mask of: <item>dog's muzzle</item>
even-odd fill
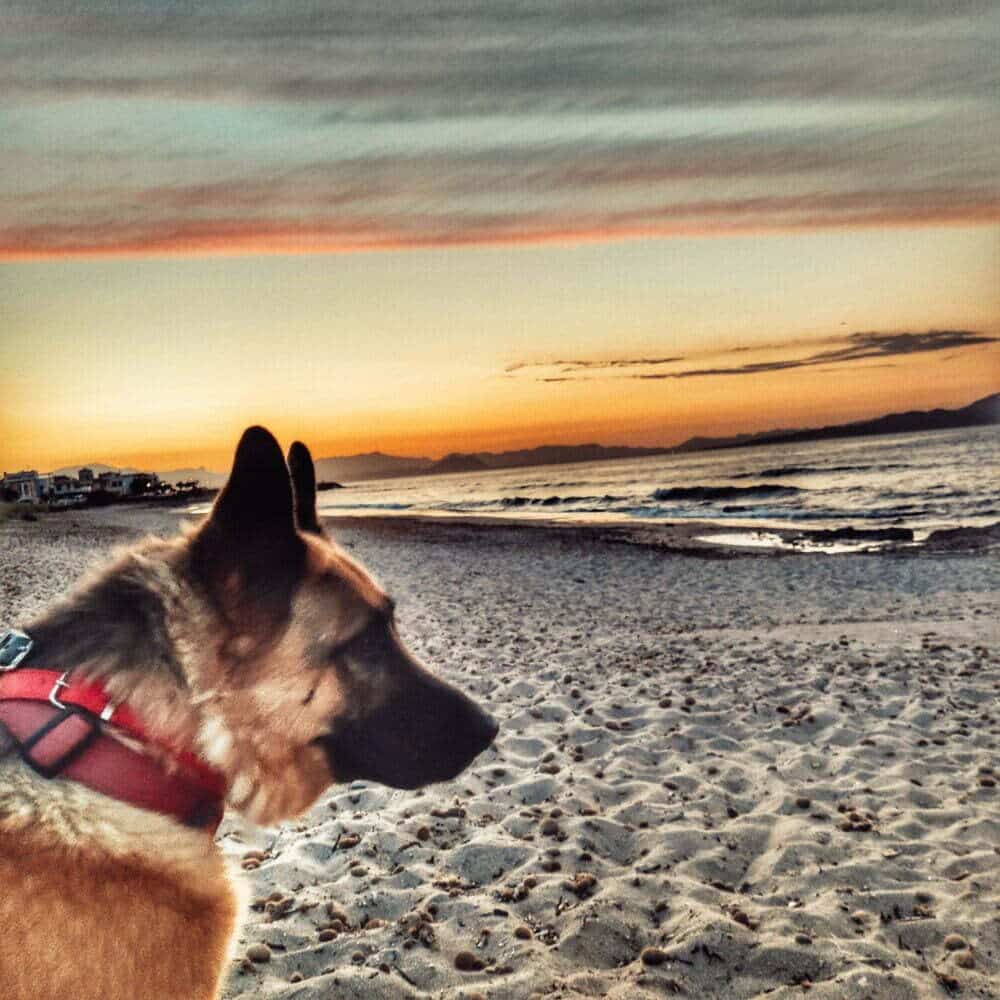
[[[335,781],[372,780],[395,788],[410,789],[452,779],[462,772],[477,756],[491,745],[499,730],[497,721],[460,691],[426,674],[364,718],[337,723],[330,734],[322,739]]]

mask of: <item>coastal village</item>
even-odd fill
[[[88,467],[81,467],[75,476],[57,473],[41,474],[34,470],[24,470],[13,473],[5,472],[0,480],[0,501],[36,506],[44,503],[53,508],[101,505],[127,499],[175,496],[197,490],[199,485],[196,480],[174,483],[162,481],[156,473],[133,471],[106,471],[96,474]]]

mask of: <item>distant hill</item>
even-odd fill
[[[438,474],[482,471],[491,468],[481,457],[472,454],[450,453],[420,472],[423,474]]]
[[[1000,424],[1000,394],[996,393],[976,401],[965,407],[953,410],[939,408],[927,411],[911,411],[890,414],[869,420],[812,428],[792,430],[783,429],[721,438],[693,437],[673,449],[680,452],[722,449],[767,444],[797,443],[818,440],[932,431],[974,426]]]
[[[479,453],[476,457],[480,458],[487,466],[494,468],[511,468],[521,466],[560,464],[641,457],[668,452],[668,448],[650,448],[619,446],[607,446],[593,443],[578,445],[549,445],[528,449],[495,453]]]
[[[500,452],[452,453],[437,462],[424,459],[408,460],[424,464],[413,469],[382,473],[382,475],[414,475],[453,472],[463,472],[632,458],[653,455],[828,439],[929,431],[1000,423],[1000,394],[993,394],[962,408],[953,410],[941,409],[890,414],[870,420],[805,429],[777,429],[756,433],[747,433],[718,438],[694,437],[675,447],[645,448],[593,444],[540,446],[535,448]]]
[[[502,469],[640,457],[668,452],[668,448],[637,448],[621,446],[604,446],[597,444],[577,445],[547,445],[534,448],[501,452],[452,453],[414,474],[432,474],[450,472],[467,472],[494,469]]]
[[[749,446],[764,443],[763,439],[773,440],[775,436],[797,433],[793,428],[753,433],[744,433],[718,438],[699,436],[692,437],[669,450],[677,452],[685,452]]]
[[[140,470],[129,467],[110,466],[102,463],[81,463],[79,464],[67,466],[51,471],[48,475],[61,475],[70,476],[76,478],[81,468],[88,468],[97,476],[106,472],[121,472],[129,474],[148,470]]]
[[[321,458],[315,461],[316,476],[318,480],[345,482],[389,477],[410,475],[423,471],[435,463],[429,458],[396,456],[375,452],[345,456]]]
[[[204,467],[186,468],[165,471],[158,471],[157,474],[161,480],[170,483],[195,480],[199,482],[200,486],[211,489],[221,488],[229,478],[227,474],[215,472]]]
[[[692,437],[678,446],[653,448],[599,445],[595,443],[578,445],[549,445],[503,452],[451,453],[436,461],[429,458],[390,455],[375,451],[356,455],[322,458],[315,461],[317,480],[341,483],[363,480],[440,473],[454,473],[641,457],[651,455],[723,449],[768,444],[798,443],[819,440],[941,430],[964,427],[1000,424],[1000,393],[994,393],[962,408],[894,413],[868,420],[804,429],[779,429],[721,437]],[[167,483],[195,479],[205,488],[221,488],[229,476],[198,467],[157,472]],[[101,463],[85,463],[55,470],[53,474],[76,475],[84,464],[97,475],[106,471],[136,472],[135,469],[118,469]]]

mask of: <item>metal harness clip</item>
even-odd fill
[[[0,672],[5,672],[13,670],[21,663],[31,650],[34,644],[32,639],[25,632],[15,629],[9,629],[0,634]]]
[[[51,705],[56,708],[65,711],[69,711],[68,707],[59,700],[58,695],[59,689],[68,686],[68,681],[69,671],[62,674],[55,682],[49,694],[48,699]]]

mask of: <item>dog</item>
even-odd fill
[[[307,447],[296,441],[285,458],[275,438],[263,427],[250,427],[238,444],[230,477],[205,521],[171,540],[150,539],[134,547],[20,631],[10,631],[0,655],[0,987],[4,1000],[213,1000],[218,997],[242,907],[213,835],[226,805],[260,825],[303,813],[332,783],[363,779],[406,790],[453,778],[494,741],[498,724],[469,698],[423,668],[403,646],[394,626],[393,601],[365,570],[328,538],[317,517],[314,466]]]

